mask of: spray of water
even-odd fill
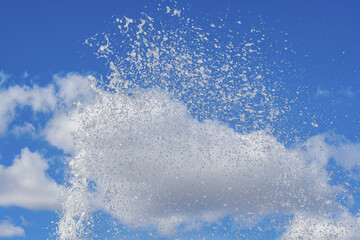
[[[325,167],[328,156],[320,139],[311,139],[306,147],[300,143],[290,149],[275,137],[277,123],[291,107],[291,101],[284,97],[281,82],[277,80],[278,68],[271,64],[263,52],[267,45],[267,36],[259,29],[252,27],[247,33],[228,28],[224,19],[206,25],[199,25],[196,20],[187,17],[185,9],[170,4],[159,4],[156,17],[148,13],[141,13],[138,18],[119,17],[114,19],[115,31],[110,33],[99,34],[86,41],[99,58],[104,58],[110,72],[104,77],[91,77],[92,88],[96,95],[95,104],[79,105],[75,119],[80,127],[74,134],[75,151],[69,165],[70,172],[68,192],[58,229],[59,239],[88,239],[123,236],[132,229],[138,229],[144,238],[174,237],[180,234],[219,224],[230,216],[231,232],[251,228],[267,218],[292,215],[301,212],[330,215],[338,210],[335,195],[340,189],[329,185]]]

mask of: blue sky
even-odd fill
[[[83,212],[91,216],[95,227],[82,226],[94,235],[136,238],[147,239],[151,235],[172,238],[245,239],[324,239],[360,239],[359,195],[360,147],[360,63],[359,3],[355,1],[180,1],[176,4],[166,1],[18,1],[2,0],[0,12],[0,239],[37,239],[56,238],[56,224],[62,216],[60,227],[63,240],[72,235],[64,230],[71,226],[71,220]],[[98,84],[106,84],[112,80],[120,85],[115,88],[99,87],[97,97],[88,80],[89,75],[95,76]],[[164,58],[159,58],[154,47],[158,43],[152,36],[168,37],[171,43],[162,42]],[[137,37],[155,41],[153,46],[130,46]],[[115,90],[126,91],[121,79],[129,80],[131,92],[112,96]],[[234,61],[238,49],[244,57],[228,71],[225,66]],[[146,21],[144,28],[147,36],[138,32],[141,19]],[[133,60],[126,60],[126,51],[134,50]],[[155,29],[163,33],[150,32],[151,15]],[[269,118],[271,110],[279,111],[274,120]],[[76,194],[85,189],[89,194],[86,198]],[[178,56],[186,59],[178,70]],[[76,181],[86,179],[88,183],[76,186]],[[133,19],[128,30],[125,26],[126,19]],[[238,48],[226,48],[231,40]],[[264,100],[268,95],[269,99],[259,107],[256,103]],[[242,95],[235,101],[236,92],[241,90]],[[247,93],[261,93],[255,97],[248,97]],[[84,206],[73,204],[76,197]],[[117,228],[126,229],[118,232],[112,224],[113,219]],[[101,212],[92,216],[90,209]],[[143,179],[144,167],[149,177]],[[142,60],[136,61],[134,56],[143,56]],[[110,171],[117,168],[122,174]],[[170,51],[170,44],[178,52]],[[135,189],[134,182],[142,183]],[[114,182],[113,187],[103,183]],[[259,151],[265,155],[254,156]],[[174,10],[181,10],[179,17]],[[115,70],[109,66],[115,62]]]

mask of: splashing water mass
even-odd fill
[[[344,209],[337,199],[344,195],[343,187],[329,183],[326,165],[333,148],[328,144],[329,136],[323,135],[309,138],[305,129],[293,129],[294,111],[300,109],[304,114],[295,120],[317,125],[314,117],[306,114],[306,106],[301,106],[297,97],[291,97],[291,91],[284,79],[291,66],[279,51],[261,18],[253,27],[243,26],[242,20],[229,17],[209,19],[191,18],[186,15],[189,9],[172,2],[158,2],[135,17],[123,16],[113,17],[113,30],[87,38],[85,43],[108,69],[107,74],[90,76],[89,80],[94,96],[90,102],[80,104],[72,117],[79,127],[73,136],[75,148],[72,158],[68,164],[69,172],[67,193],[57,231],[59,239],[293,239],[312,239],[316,236],[320,239],[355,239],[359,231],[359,220]]]

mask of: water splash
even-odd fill
[[[186,16],[186,10],[172,3],[167,5],[159,4],[157,14],[143,13],[136,19],[124,17],[114,19],[115,31],[110,33],[99,34],[86,41],[98,57],[105,59],[109,71],[105,78],[91,77],[93,89],[97,96],[95,104],[80,106],[75,120],[79,122],[80,127],[74,134],[75,151],[69,166],[71,172],[68,197],[64,204],[64,212],[59,225],[58,232],[60,239],[75,239],[119,237],[127,234],[125,229],[138,229],[144,238],[171,237],[215,225],[230,216],[233,232],[254,227],[266,218],[291,215],[302,211],[325,215],[330,215],[339,210],[335,197],[340,189],[329,185],[324,165],[328,158],[325,152],[321,155],[322,148],[315,138],[311,152],[299,143],[296,148],[288,149],[274,137],[278,121],[291,107],[291,101],[285,98],[281,81],[276,80],[277,66],[272,65],[264,54],[267,36],[260,29],[252,28],[246,33],[240,33],[228,27],[223,19],[205,26]]]
[[[201,26],[195,20],[185,17],[179,17],[180,10],[166,5],[166,9],[160,9],[156,20],[143,12],[138,19],[118,18],[114,21],[118,28],[118,32],[100,34],[88,40],[89,45],[96,48],[96,55],[100,58],[105,58],[110,69],[109,75],[102,82],[107,89],[117,92],[129,89],[158,87],[170,93],[186,105],[190,113],[200,119],[219,119],[233,125],[235,129],[242,132],[263,129],[272,125],[279,114],[288,108],[287,99],[283,99],[278,92],[282,92],[281,83],[277,78],[278,73],[275,65],[271,65],[261,49],[266,43],[266,35],[261,32],[262,25],[257,29],[252,27],[248,33],[239,33],[227,27],[223,19],[219,20],[221,24],[214,29],[212,24]]]

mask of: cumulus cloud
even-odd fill
[[[349,212],[345,211],[342,214],[334,217],[319,216],[311,215],[307,215],[302,213],[296,214],[291,224],[281,238],[281,240],[347,240],[355,240],[360,239],[360,218],[352,215]]]
[[[56,105],[56,99],[54,93],[54,88],[52,84],[46,87],[33,86],[33,87],[24,86],[20,86],[16,85],[8,88],[0,90],[0,103],[1,101],[0,110],[0,134],[4,134],[8,127],[9,123],[13,120],[15,116],[15,112],[16,108],[26,106],[30,106],[34,112],[49,112],[54,110]]]
[[[69,113],[64,113],[60,112],[55,114],[53,118],[49,120],[44,131],[44,135],[46,140],[52,145],[58,148],[63,150],[68,153],[72,152],[73,148],[73,141],[72,134],[77,130],[78,126],[76,119],[77,113],[73,111]]]
[[[4,221],[0,221],[0,238],[7,237],[25,237],[25,233],[24,229],[18,226],[13,225],[12,223],[7,220],[2,220]]]
[[[45,159],[37,152],[31,152],[28,148],[23,148],[20,155],[15,158],[13,165],[6,167],[0,164],[0,206],[6,207],[9,206],[17,206],[32,209],[42,209],[53,210],[61,208],[61,198],[63,189],[64,188],[56,184],[56,182],[46,175],[46,171],[49,167]]]
[[[89,85],[89,80],[87,76],[82,75],[75,73],[70,73],[64,76],[60,75],[55,75],[54,78],[55,83],[58,88],[57,96],[58,98],[58,102],[64,106],[68,109],[73,109],[74,104],[79,101],[83,103],[87,103],[91,102],[94,98],[94,93],[91,89]]]
[[[227,215],[242,217],[247,216],[268,216],[274,214],[286,214],[302,211],[318,214],[326,212],[336,212],[338,208],[334,196],[339,189],[328,184],[328,177],[324,167],[327,163],[329,154],[321,140],[316,138],[310,140],[307,148],[288,149],[273,137],[261,131],[241,135],[220,122],[207,120],[200,122],[189,115],[185,106],[159,91],[151,90],[130,95],[114,95],[103,93],[96,104],[85,107],[79,117],[81,125],[75,136],[75,155],[70,164],[74,175],[72,192],[65,203],[65,216],[60,224],[60,231],[68,229],[79,229],[79,224],[73,219],[80,219],[87,210],[89,214],[94,209],[103,209],[124,224],[139,226],[155,226],[165,235],[173,233],[180,224],[191,226],[209,222],[213,223]],[[81,202],[83,207],[77,210],[73,202]],[[88,192],[89,187],[87,183],[91,183],[95,192]],[[88,210],[83,206],[87,204]]]
[[[71,132],[76,129],[76,122],[72,121],[70,116],[75,113],[76,103],[80,102],[84,104],[93,102],[95,98],[93,92],[89,86],[88,77],[75,73],[71,73],[64,75],[54,75],[53,83],[44,87],[40,87],[36,85],[32,86],[20,86],[16,85],[8,88],[0,90],[0,100],[2,104],[0,106],[0,134],[4,134],[7,130],[9,125],[15,118],[17,109],[28,105],[35,113],[40,112],[44,112],[53,115],[43,130],[41,135],[51,144],[66,152],[70,152],[72,148],[72,143]],[[33,133],[35,129],[31,123],[24,123],[24,125],[15,126],[11,131],[14,135],[19,136],[23,134]],[[6,75],[0,71],[0,78],[5,79]]]
[[[64,76],[57,75],[54,77],[56,85],[58,89],[57,94],[57,107],[53,118],[49,120],[43,132],[46,140],[52,145],[69,153],[73,148],[72,132],[76,131],[78,125],[77,121],[76,106],[75,104],[80,102],[84,104],[92,103],[95,98],[94,94],[89,85],[88,77],[73,73],[71,73]]]

